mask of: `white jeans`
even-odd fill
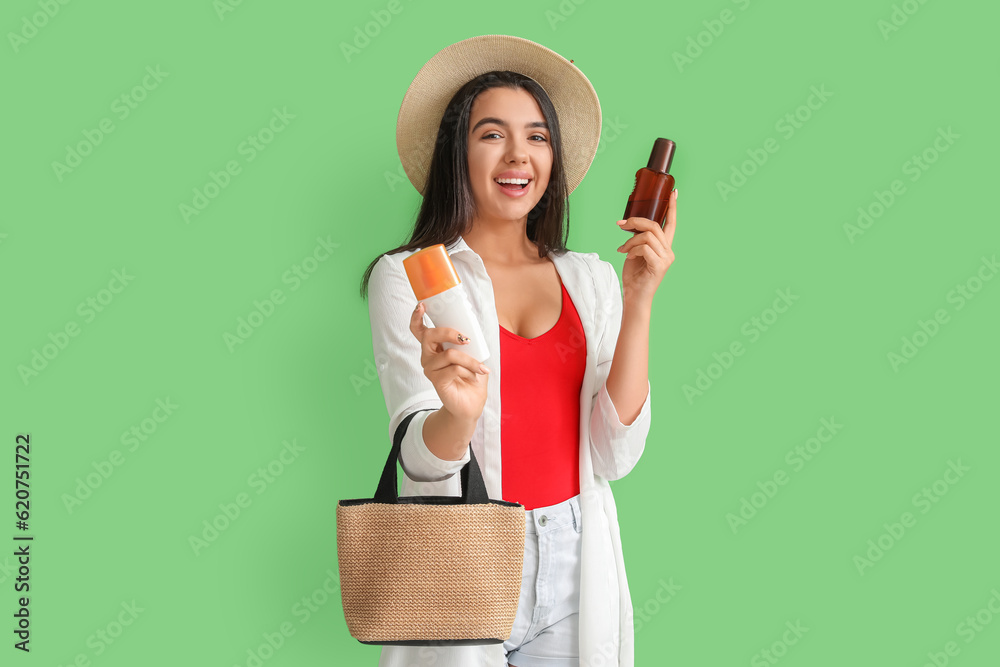
[[[582,525],[579,495],[558,504],[526,511],[525,548],[519,602],[510,638],[501,644],[437,647],[383,646],[378,667],[505,667],[510,664],[516,667],[579,667],[579,591],[581,567]]]
[[[508,663],[520,667],[579,667],[579,619],[582,529],[579,495],[558,504],[526,511],[526,538],[521,593],[511,636],[503,645]]]

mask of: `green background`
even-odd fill
[[[210,0],[152,4],[118,1],[55,3],[15,0],[2,5],[3,187],[0,251],[4,322],[0,352],[6,555],[14,552],[14,534],[31,534],[31,654],[13,650],[15,558],[0,558],[0,607],[5,611],[3,664],[242,665],[282,627],[293,629],[263,665],[376,665],[379,651],[348,636],[336,586],[336,501],[372,495],[389,444],[385,404],[374,372],[367,304],[358,296],[361,274],[374,257],[408,239],[420,197],[401,174],[394,124],[405,90],[422,64],[444,46],[479,33],[519,34],[575,60],[600,95],[605,120],[601,150],[571,202],[570,249],[598,254],[621,270],[619,219],[635,175],[657,135],[677,141],[678,223],[673,264],[654,299],[650,356],[653,420],[644,456],[632,473],[614,484],[635,615],[637,665],[770,665],[762,650],[775,651],[782,665],[923,664],[996,665],[1000,642],[998,550],[997,324],[1000,284],[988,263],[1000,248],[994,205],[997,139],[997,5],[979,2],[597,2],[409,2],[320,3],[247,0],[221,13]],[[14,441],[19,432],[31,435],[31,518],[26,533],[14,529]],[[180,211],[232,160],[239,171],[196,216]],[[283,301],[238,345],[225,339],[276,289]],[[54,168],[104,120],[114,126],[69,173]],[[196,549],[190,542],[240,497],[250,501],[213,540]],[[817,436],[824,418],[843,426],[802,466],[787,455]],[[254,156],[240,144],[269,125],[276,110],[295,116]],[[852,234],[859,210],[887,200],[894,179],[905,188],[866,228]],[[762,165],[742,165],[771,138],[778,149]],[[797,298],[784,313],[768,312],[781,289]],[[932,336],[915,335],[940,309],[947,319]],[[745,524],[732,524],[744,498],[759,505]],[[885,532],[907,511],[914,519],[899,538]],[[879,540],[890,547],[867,567],[858,563]],[[793,645],[783,645],[787,623],[809,629]],[[719,185],[743,169],[746,181],[724,196]],[[907,162],[926,152],[926,171],[907,172]],[[922,345],[903,364],[904,338]],[[950,461],[969,470],[944,482]],[[754,497],[776,475],[788,483]],[[321,240],[336,249],[312,262]],[[347,57],[341,45],[356,40],[364,47]],[[123,119],[121,95],[138,100]],[[744,353],[721,365],[734,342]],[[800,114],[792,134],[780,120]],[[289,280],[298,265],[309,278]]]

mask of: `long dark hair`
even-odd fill
[[[455,242],[472,221],[476,211],[468,169],[468,133],[471,108],[476,97],[485,90],[496,87],[527,90],[536,99],[550,130],[553,159],[550,177],[546,192],[527,216],[526,235],[538,248],[539,257],[544,259],[550,252],[565,253],[569,227],[569,211],[561,134],[555,109],[546,92],[536,81],[519,73],[508,71],[493,71],[474,78],[459,89],[451,99],[443,115],[427,176],[427,186],[409,243],[379,255],[367,267],[361,285],[361,296],[366,300],[370,274],[382,255],[420,249],[440,243],[447,246]],[[563,224],[564,211],[566,219],[565,228]]]

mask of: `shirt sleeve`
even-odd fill
[[[598,351],[596,384],[599,388],[594,397],[590,425],[591,447],[594,473],[610,481],[622,478],[632,470],[642,454],[651,423],[651,388],[647,378],[647,395],[639,413],[631,424],[623,424],[607,390],[607,381],[621,325],[623,305],[620,283],[616,270],[610,262],[600,261],[598,275],[598,307],[604,315],[604,328]]]
[[[374,358],[389,418],[389,439],[390,444],[398,426],[409,413],[426,408],[440,409],[443,405],[433,385],[424,373],[420,361],[421,355],[420,344],[409,328],[409,321],[417,302],[405,274],[397,264],[384,255],[373,268],[369,278],[369,310]],[[453,461],[440,459],[429,450],[422,436],[423,424],[431,412],[426,410],[417,414],[410,422],[402,441],[399,460],[405,474],[414,481],[439,481],[449,478],[471,460],[468,449],[461,460]],[[425,314],[425,324],[432,326]]]

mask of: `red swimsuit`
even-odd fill
[[[501,404],[502,494],[504,500],[521,503],[527,510],[557,504],[579,494],[579,447],[580,392],[586,365],[586,342],[581,320],[565,287],[562,283],[562,307],[559,319],[552,329],[535,338],[525,339],[500,326],[501,366]]]

